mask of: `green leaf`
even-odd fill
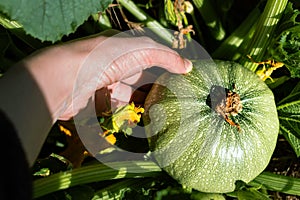
[[[177,19],[176,14],[174,9],[174,5],[172,1],[170,0],[165,0],[164,2],[164,6],[165,16],[168,22],[172,23],[171,24],[176,26],[177,24]]]
[[[180,199],[191,199],[189,198],[191,194],[185,192],[183,188],[178,188],[170,187],[170,186],[166,188],[158,191],[155,196],[155,200],[163,200]]]
[[[300,82],[299,82],[289,95],[278,103],[277,107],[280,123],[280,131],[285,137],[287,139],[297,155],[298,156],[300,156]]]
[[[280,133],[282,133],[288,142],[289,142],[297,156],[298,158],[300,155],[300,139],[291,133],[287,132],[289,131],[283,131],[281,128]]]
[[[292,77],[300,77],[300,22],[297,21],[298,16],[299,18],[300,11],[293,8],[291,3],[289,3],[281,20],[280,25],[277,30],[277,36],[274,37],[271,45],[269,46],[268,51],[271,57],[277,61],[283,62],[290,72]]]
[[[276,191],[281,192],[287,194],[296,195],[300,196],[300,179],[298,178],[275,174],[270,172],[264,172],[258,176],[252,181],[248,184],[255,187],[261,187],[262,189],[266,189],[272,191]]]
[[[101,11],[104,11],[107,7],[113,0],[91,0],[87,1],[83,0],[71,0],[67,1],[55,0],[42,0],[38,1],[24,0],[7,0],[0,2],[0,10],[8,15],[12,19],[17,21],[22,24],[25,31],[29,34],[43,41],[50,41],[54,42],[60,39],[63,35],[67,35],[75,31],[77,27],[83,23],[91,14]]]
[[[194,200],[225,200],[225,198],[222,194],[210,193],[209,193],[193,192],[191,196],[191,199]]]
[[[75,200],[91,199],[94,195],[94,191],[90,186],[84,185],[80,185],[82,186],[77,186],[69,189],[65,191],[65,197],[66,199]]]
[[[39,170],[39,171],[34,173],[33,176],[49,176],[50,174],[50,172],[49,168],[43,168]]]
[[[252,188],[247,188],[243,190],[239,190],[237,193],[238,199],[241,200],[255,199],[260,200],[268,200],[270,199],[267,194],[265,194],[259,191],[259,188],[258,188],[250,187]]]
[[[142,185],[150,181],[149,179],[142,179],[138,180],[134,179],[125,179],[121,181],[114,184],[111,184],[107,186],[100,189],[101,190],[96,191],[92,200],[103,199],[123,199],[126,192],[131,191],[134,189],[138,188]]]

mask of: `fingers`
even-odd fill
[[[121,82],[118,82],[110,86],[107,87],[109,88],[111,95],[111,109],[114,110],[119,107],[128,103],[130,99],[132,93],[134,89],[130,86]]]
[[[192,63],[188,60],[183,58],[175,51],[167,47],[157,43],[147,38],[147,42],[143,45],[139,43],[139,46],[129,46],[128,52],[123,54],[114,60],[113,66],[120,70],[120,68],[123,68],[124,72],[137,71],[143,70],[150,67],[157,66],[165,69],[173,73],[185,74],[192,70]]]
[[[137,56],[139,56],[139,54],[143,54],[141,56],[144,60],[150,67],[154,66],[158,66],[163,68],[173,73],[184,74],[190,72],[192,69],[192,62],[187,59],[182,58],[177,52],[170,49],[160,48],[154,48],[150,49],[146,49],[142,52],[136,52]]]
[[[125,57],[133,59],[139,60],[139,64],[138,62],[135,63],[142,65],[140,66],[145,66],[150,67],[157,66],[165,69],[169,71],[169,72],[183,74],[190,72],[192,69],[192,62],[187,59],[182,58],[177,52],[173,50],[168,47],[158,43],[149,38],[145,37],[141,37],[137,38],[130,38],[132,39],[141,41],[145,43],[144,45],[140,45],[142,46],[135,49],[133,47],[131,52],[130,50],[130,54],[123,56]],[[115,61],[118,62],[118,60]]]
[[[139,73],[129,78],[116,83],[109,86],[108,87],[111,94],[111,104],[112,110],[122,105],[124,105],[132,101],[137,105],[143,105],[145,99],[152,85],[155,81],[157,78],[158,74],[151,73],[150,70],[147,70],[142,73]],[[161,73],[163,72],[162,70]]]
[[[85,64],[83,72],[85,74],[90,71],[96,71],[90,74],[98,73],[99,76],[97,80],[99,85],[98,89],[128,78],[146,69],[154,66],[158,66],[167,70],[173,73],[178,73],[182,74],[187,73],[192,70],[192,65],[190,61],[182,58],[177,52],[146,37],[122,37],[117,35],[107,39],[99,44],[89,55],[86,59],[84,63]]]
[[[95,93],[95,91],[109,86],[114,91],[110,97],[113,103],[117,105],[122,102],[128,103],[133,90],[125,87],[125,85],[130,86],[134,86],[134,89],[141,86],[137,80],[144,80],[144,84],[154,83],[154,80],[148,80],[144,77],[141,79],[140,74],[146,69],[155,66],[157,66],[167,70],[173,73],[178,73],[182,74],[187,73],[192,70],[192,62],[182,58],[177,52],[146,37],[130,37],[125,34],[117,34],[111,37],[104,37],[100,36],[81,41],[83,45],[80,52],[79,51],[80,62],[76,61],[79,66],[76,75],[74,79],[73,92],[71,96],[75,107],[70,106],[70,113],[67,114],[76,114],[80,109],[86,105],[86,101]],[[110,86],[111,85],[119,82],[123,83],[116,87]],[[79,46],[74,43],[74,49]],[[107,107],[106,105],[102,105],[103,107]],[[86,43],[83,41],[89,41]]]

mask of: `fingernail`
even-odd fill
[[[187,73],[191,71],[193,67],[193,65],[191,61],[187,59],[184,59],[185,68],[187,72]]]

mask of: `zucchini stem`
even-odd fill
[[[215,40],[220,41],[225,38],[225,31],[219,18],[216,11],[213,7],[213,1],[207,0],[193,0],[194,3],[196,7],[197,8],[210,31]]]
[[[253,62],[246,57],[246,55],[250,55],[253,59],[257,61],[261,61],[264,57],[264,55],[270,43],[277,25],[280,19],[282,14],[287,6],[288,0],[268,0],[263,12],[258,21],[255,32],[253,36],[247,43],[247,47],[245,51],[245,55],[240,58],[239,62],[252,71],[256,71],[258,64]]]
[[[166,41],[168,45],[172,45],[173,39],[174,38],[172,34],[159,23],[159,22],[155,20],[146,13],[136,5],[133,1],[129,0],[118,0],[120,4],[134,16],[137,20],[141,22],[148,28],[156,34]]]
[[[255,26],[258,19],[261,14],[261,13],[258,7],[255,7],[251,12],[238,28],[236,28],[234,32],[232,32],[230,36],[226,38],[216,50],[212,53],[212,57],[216,59],[232,60],[236,60],[237,59],[241,56],[241,52],[239,51],[238,50],[240,46],[245,40],[249,40],[253,35],[256,26]]]

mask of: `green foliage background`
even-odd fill
[[[99,12],[103,12],[113,0],[91,0],[87,1],[83,0],[70,0],[66,1],[54,0],[27,1],[19,0],[7,0],[0,2],[0,10],[7,15],[10,19],[15,20],[21,24],[25,32],[43,41],[49,41],[53,42],[57,41],[61,39],[63,35],[67,35],[74,32],[90,15]]]

